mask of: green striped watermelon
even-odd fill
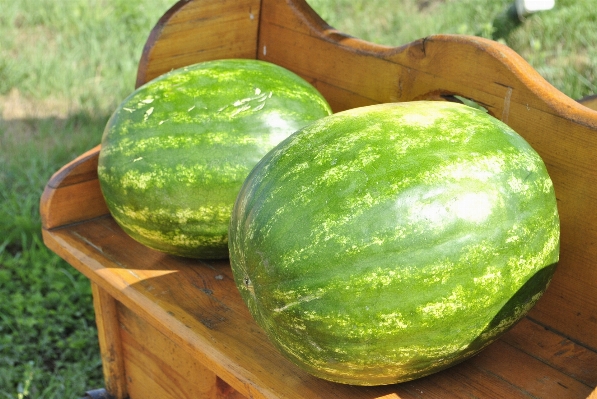
[[[559,220],[553,186],[542,159],[524,139],[504,124],[485,113],[461,104],[442,102],[413,102],[366,107],[338,113],[313,123],[286,139],[260,161],[244,183],[233,211],[230,230],[230,259],[236,283],[254,318],[284,355],[315,376],[338,382],[361,385],[379,385],[406,381],[427,375],[467,359],[487,346],[528,312],[547,287],[559,258]]]
[[[245,178],[258,161],[279,142],[304,125],[331,113],[329,105],[314,87],[294,73],[273,64],[255,60],[234,59],[207,62],[172,71],[142,86],[122,102],[109,121],[103,135],[98,170],[101,189],[111,214],[126,233],[147,246],[176,255],[199,258],[224,258],[228,256],[227,235],[231,211],[236,197]]]

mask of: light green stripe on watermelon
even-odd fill
[[[148,83],[130,95],[117,109],[108,123],[103,136],[98,169],[101,188],[111,213],[122,228],[135,239],[150,247],[176,255],[204,258],[223,258],[228,256],[227,233],[231,210],[242,183],[252,168],[266,153],[287,136],[307,124],[331,113],[328,103],[310,84],[291,72],[273,64],[254,60],[219,60],[194,65],[170,72]]]
[[[522,138],[505,125],[482,112],[458,104],[418,102],[402,104],[388,104],[342,112],[313,123],[282,142],[263,159],[249,175],[235,205],[230,232],[231,262],[238,286],[253,315],[286,356],[313,374],[334,381],[363,385],[387,384],[424,376],[470,357],[495,339],[530,309],[546,288],[559,257],[559,222],[553,186],[541,158]]]

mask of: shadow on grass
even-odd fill
[[[60,115],[39,115],[34,112],[10,113],[1,108],[0,129],[0,293],[0,396],[12,397],[27,386],[29,394],[22,397],[79,397],[86,389],[103,384],[100,358],[89,281],[44,246],[41,236],[41,222],[39,210],[39,201],[45,185],[55,171],[81,153],[98,144],[109,115],[95,115],[82,111]]]

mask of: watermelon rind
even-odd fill
[[[429,375],[472,357],[508,330],[534,306],[548,286],[559,258],[560,232],[556,198],[552,181],[539,154],[518,134],[491,115],[461,104],[424,101],[376,105],[341,112],[314,122],[283,141],[258,163],[246,180],[236,201],[230,227],[230,259],[237,287],[255,320],[282,354],[304,370],[323,379],[354,385],[380,385],[402,382]]]
[[[265,154],[287,136],[307,124],[331,113],[328,103],[312,85],[289,70],[268,62],[245,59],[228,59],[204,62],[171,71],[143,85],[121,103],[108,122],[103,135],[98,168],[101,189],[111,214],[122,229],[140,243],[163,252],[184,257],[211,259],[228,257],[228,227],[233,204],[243,182],[250,171]]]

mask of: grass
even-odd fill
[[[85,390],[103,386],[89,281],[44,246],[40,234],[39,199],[43,188],[53,172],[77,155],[99,143],[104,126],[113,109],[134,87],[136,66],[149,31],[156,21],[173,4],[171,0],[130,1],[126,0],[71,0],[67,2],[22,0],[16,1],[0,0],[0,109],[2,116],[0,125],[0,233],[0,399],[49,398],[74,398],[83,396]]]
[[[79,154],[99,143],[104,125],[115,106],[133,90],[137,63],[149,30],[174,0],[71,0],[66,3],[52,0],[0,0],[0,155],[0,331],[0,399],[51,398],[75,398],[88,389],[103,386],[89,283],[79,273],[48,250],[41,241],[38,204],[43,187],[53,172]],[[487,37],[494,36],[493,20],[509,3],[505,0],[403,0],[389,2],[385,0],[309,0],[310,4],[333,26],[352,35],[382,44],[400,45],[434,33],[476,34]],[[596,92],[597,45],[596,13],[591,0],[559,0],[555,10],[531,16],[518,28],[500,39],[518,52],[554,85],[574,99]]]

